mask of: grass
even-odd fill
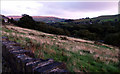
[[[85,43],[86,46],[88,46],[88,44],[91,45],[98,46],[96,47],[104,48],[112,50],[112,48],[106,46],[93,44],[91,43]]]
[[[102,22],[113,21],[115,21],[115,19],[105,19],[100,22]]]
[[[4,28],[2,28],[2,30],[8,33],[14,33],[12,32],[19,34],[24,34],[25,36],[25,33],[19,32],[18,32],[11,30]]]
[[[84,52],[88,54],[84,55],[80,55],[79,53],[80,51],[76,53],[77,52],[66,51],[68,50],[58,48],[57,46],[53,45],[54,46],[45,45],[47,49],[46,50],[42,50],[42,51],[44,54],[44,59],[51,58],[52,58],[56,61],[63,62],[66,64],[68,70],[72,72],[74,72],[74,68],[76,68],[81,71],[85,72],[89,71],[90,72],[103,72],[101,71],[106,72],[120,72],[117,66],[115,66],[112,64],[108,64],[108,65],[103,62],[99,61],[101,60],[96,60],[92,57],[94,56],[86,52]],[[57,53],[51,53],[48,51],[53,50]],[[40,51],[36,50],[38,53],[36,53],[37,55]],[[67,56],[68,53],[70,56]]]
[[[9,33],[16,32],[11,30],[10,30],[3,28],[2,28],[4,31]]]
[[[101,71],[108,72],[119,72],[119,69],[117,67],[110,64],[106,65],[105,63],[101,62],[98,60],[94,60],[92,55],[91,54],[81,55],[79,54],[80,50],[79,52],[74,52],[68,51],[64,49],[58,48],[58,47],[54,45],[52,46],[44,44],[43,43],[43,47],[41,47],[42,49],[37,48],[40,47],[39,43],[38,43],[35,48],[36,48],[35,52],[35,56],[38,57],[42,58],[43,59],[53,58],[55,61],[64,62],[66,65],[68,70],[72,72],[75,72],[74,69],[75,68],[81,71],[86,72],[88,71],[93,72],[103,72]],[[11,36],[9,36],[9,39],[13,40],[14,38]],[[27,41],[31,40],[29,38],[25,38],[26,42]],[[16,38],[16,41],[19,42],[20,42],[20,40]],[[54,51],[56,52],[54,53],[52,53],[51,50]],[[41,56],[40,53],[43,53]],[[68,53],[70,56],[67,56]],[[87,53],[86,51],[85,53]],[[43,48],[44,47],[46,48]]]
[[[2,30],[2,27],[0,25],[0,30]]]
[[[36,58],[46,59],[51,58],[55,60],[56,61],[62,62],[66,64],[66,66],[69,71],[74,73],[79,71],[86,72],[120,72],[119,70],[120,70],[118,67],[118,63],[112,63],[112,62],[108,64],[107,64],[103,62],[98,59],[95,60],[93,57],[94,54],[92,54],[88,51],[83,50],[85,49],[79,50],[76,52],[69,51],[63,48],[59,47],[56,46],[58,45],[52,44],[54,45],[49,45],[45,43],[41,44],[42,43],[37,43],[36,41],[26,37],[22,37],[12,36],[11,32],[12,33],[14,31],[3,29],[3,31],[7,31],[5,32],[10,33],[10,35],[9,36],[5,34],[2,36],[6,36],[10,39],[8,40],[15,41],[22,44],[21,46],[25,47],[25,49],[28,49],[32,50],[34,53]],[[96,47],[100,47],[101,49],[104,48],[113,50],[111,48],[104,46],[99,45],[95,45]],[[92,45],[94,44],[85,43],[82,43],[87,46],[85,47],[90,47],[88,46]],[[32,45],[33,43],[33,45],[32,47],[29,43],[29,49],[28,47],[28,46],[25,45],[30,42],[30,40]],[[52,39],[55,37],[53,36],[48,36]],[[68,45],[70,44],[64,43],[62,44],[64,45]],[[85,53],[84,55],[81,55],[80,52]]]
[[[48,35],[49,37],[53,39],[54,37],[55,36]]]
[[[112,48],[106,46],[100,45],[95,45],[95,46],[103,48],[106,48],[111,50]]]
[[[26,37],[25,39],[28,43],[30,40],[30,39]]]
[[[25,33],[19,32],[19,34],[21,34],[25,35]]]

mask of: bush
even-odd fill
[[[105,43],[118,46],[120,45],[120,33],[116,33],[114,34],[110,34],[106,35],[105,40],[104,38]]]

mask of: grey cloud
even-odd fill
[[[51,9],[63,10],[70,11],[83,11],[81,12],[88,11],[99,11],[111,8],[112,7],[117,3],[115,2],[43,2],[43,5],[48,8]]]
[[[39,2],[43,4],[43,7],[41,11],[40,9],[40,13],[46,15],[44,14],[50,15],[54,15],[59,16],[57,15],[61,16],[66,15],[65,12],[72,12],[74,15],[74,12],[81,12],[86,13],[91,12],[95,12],[99,11],[100,12],[105,11],[109,9],[112,9],[110,8],[117,6],[114,4],[117,4],[117,2]]]

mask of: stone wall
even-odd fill
[[[9,64],[12,70],[12,72],[33,72],[31,73],[38,72],[44,72],[48,73],[53,72],[62,72],[67,73],[68,71],[67,72],[65,64],[61,63],[62,62],[57,62],[52,59],[48,59],[44,60],[39,58],[35,58],[33,53],[29,50],[24,50],[21,46],[20,48],[20,44],[13,41],[8,41],[10,40],[6,37],[2,37],[2,56]]]

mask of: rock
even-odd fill
[[[8,38],[3,36],[2,39],[2,41],[9,41],[9,39]]]
[[[95,41],[94,44],[98,45],[102,45],[102,43],[97,41]]]
[[[29,35],[36,35],[33,33],[29,33]]]
[[[46,37],[46,35],[42,34],[44,35],[40,35],[38,36]]]
[[[68,40],[68,38],[66,37],[61,37],[63,36],[59,37],[62,39],[60,40]]]

